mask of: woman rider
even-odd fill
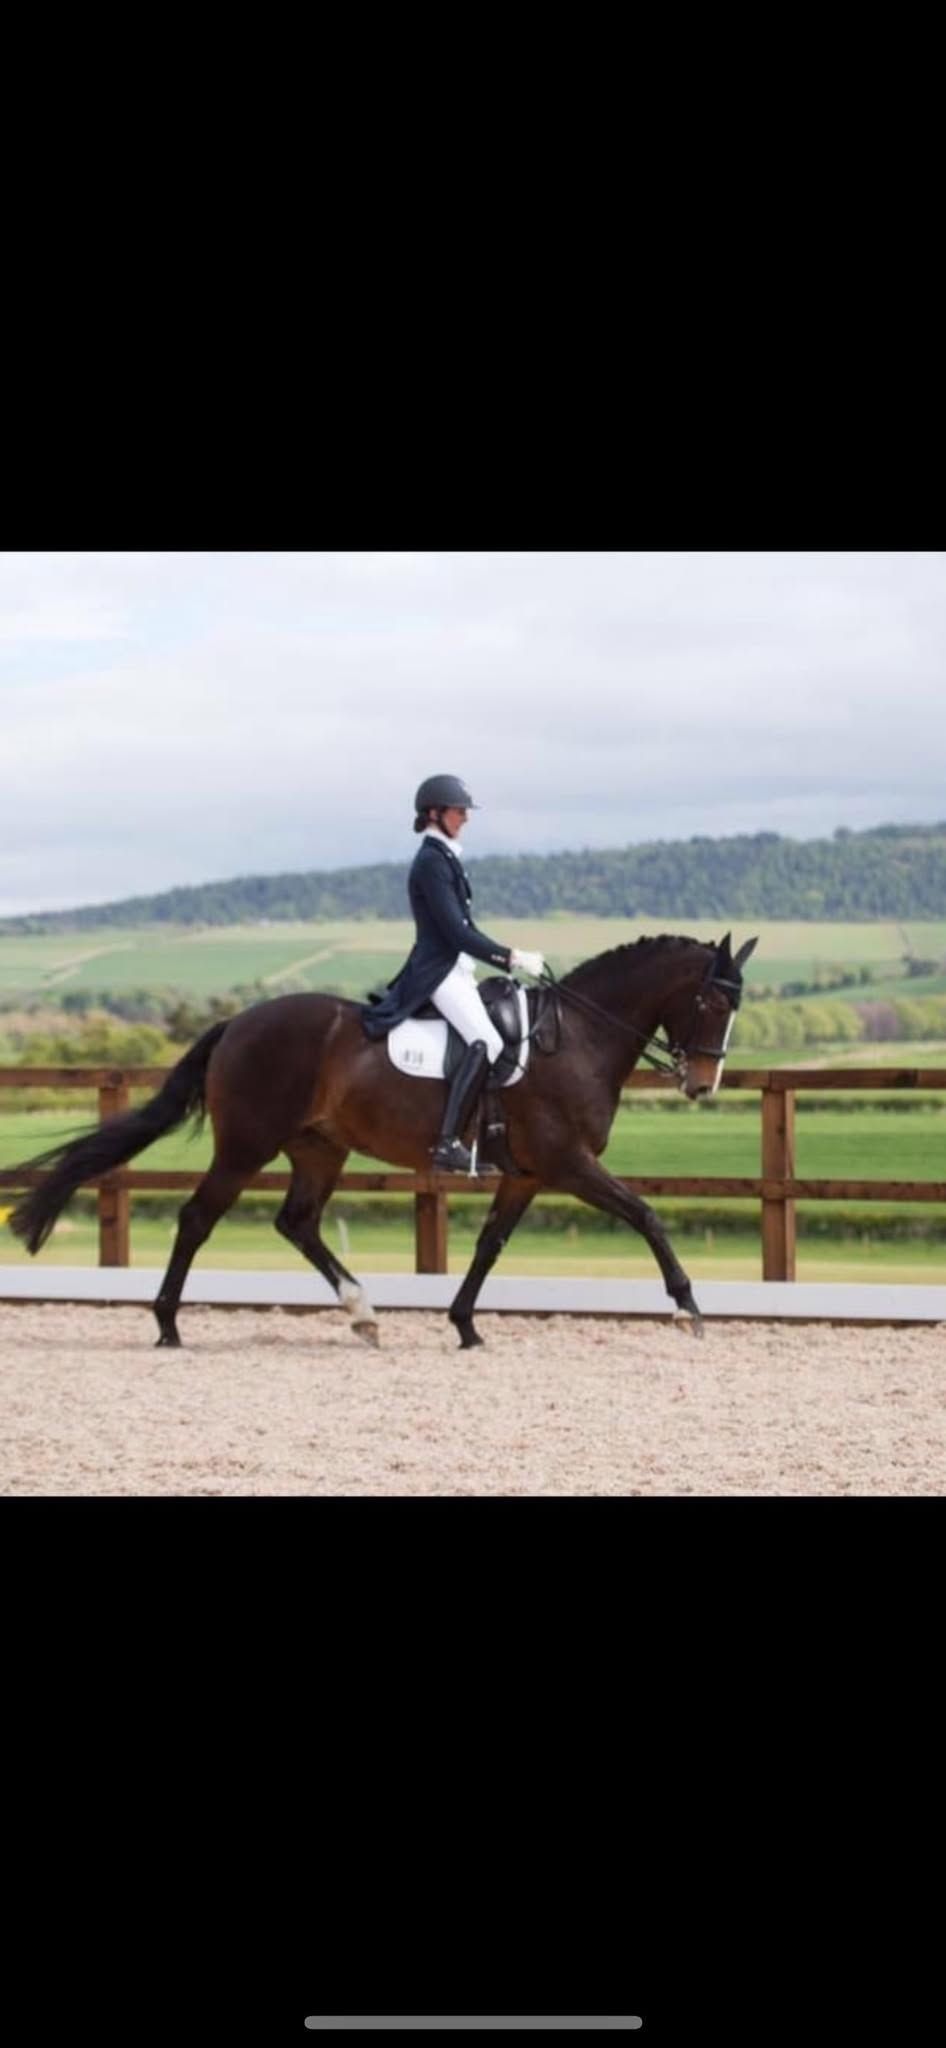
[[[414,832],[424,835],[408,876],[409,897],[416,924],[416,941],[404,966],[380,1000],[362,1014],[367,1036],[378,1039],[430,1000],[467,1043],[465,1058],[450,1080],[441,1132],[432,1156],[437,1170],[470,1173],[473,1159],[459,1137],[473,1111],[488,1070],[503,1050],[503,1042],[486,1009],[474,979],[474,958],[507,972],[521,971],[538,977],[544,970],[543,955],[503,946],[477,929],[471,917],[472,890],[462,862],[459,834],[475,804],[463,781],[453,775],[436,775],[423,781],[416,792]]]

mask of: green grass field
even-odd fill
[[[530,1231],[524,1224],[507,1245],[497,1269],[502,1274],[550,1275],[654,1279],[658,1270],[642,1241],[620,1226],[612,1232],[587,1231],[578,1222],[567,1232]],[[804,1280],[943,1285],[946,1280],[946,1247],[921,1242],[888,1244],[874,1240],[838,1243],[802,1240],[798,1247],[797,1278]],[[403,1222],[380,1225],[327,1216],[325,1239],[352,1271],[413,1272],[414,1268],[413,1225],[406,1211]],[[199,1258],[203,1267],[253,1270],[302,1270],[303,1262],[270,1226],[251,1217],[242,1219],[238,1212],[220,1223]],[[705,1280],[761,1279],[761,1255],[758,1233],[748,1230],[735,1236],[679,1231],[668,1218],[671,1240],[692,1277]],[[93,1217],[65,1217],[59,1222],[49,1242],[33,1263],[37,1266],[95,1266],[98,1259],[97,1229]],[[132,1265],[163,1270],[170,1255],[174,1237],[174,1218],[153,1219],[132,1213]],[[452,1223],[449,1236],[449,1272],[465,1273],[473,1254],[476,1229]],[[28,1264],[28,1256],[7,1231],[0,1229],[0,1264]]]
[[[412,943],[413,925],[405,921],[351,920],[199,929],[148,926],[36,937],[0,937],[0,1001],[19,1002],[70,992],[175,987],[202,999],[260,979],[275,993],[281,988],[337,988],[356,997],[397,970]],[[921,958],[946,959],[946,922],[832,924],[734,919],[673,921],[587,918],[510,919],[484,909],[478,915],[486,929],[520,947],[542,949],[557,973],[624,941],[670,928],[701,938],[719,938],[730,923],[736,943],[758,931],[759,945],[747,968],[746,981],[775,986],[790,980],[810,980],[820,966],[871,967],[890,993],[896,981],[904,993],[934,992],[934,979],[903,980],[903,958],[908,946]]]
[[[946,1102],[940,1097],[900,1096],[868,1101],[847,1097],[847,1109],[799,1097],[796,1120],[796,1165],[802,1178],[946,1179]],[[799,1277],[942,1281],[946,1270],[946,1243],[929,1237],[945,1220],[941,1204],[799,1203]],[[672,1175],[757,1176],[760,1170],[760,1098],[734,1094],[713,1108],[698,1105],[667,1109],[651,1096],[623,1104],[618,1113],[605,1161],[614,1172],[632,1177]],[[617,1222],[601,1223],[579,1205],[549,1197],[533,1207],[503,1259],[503,1271],[648,1275],[652,1263],[645,1247]],[[751,1199],[656,1198],[654,1202],[694,1274],[717,1278],[760,1277],[759,1205]],[[414,1259],[411,1198],[387,1197],[380,1217],[378,1201],[343,1194],[329,1207],[328,1237],[344,1259],[366,1270],[412,1271]],[[298,1260],[260,1213],[261,1197],[251,1194],[216,1230],[206,1263],[291,1268]],[[62,1141],[88,1121],[88,1112],[6,1110],[0,1114],[0,1166],[6,1167]],[[169,1255],[178,1200],[169,1192],[159,1216],[145,1197],[133,1204],[132,1262],[160,1267]],[[97,1262],[95,1218],[73,1209],[60,1222],[41,1258],[67,1264]],[[210,1134],[193,1139],[178,1131],[150,1148],[137,1165],[200,1172],[210,1158]],[[450,1270],[465,1271],[488,1201],[457,1192],[450,1235]],[[10,1233],[0,1229],[0,1262],[21,1262],[27,1256]],[[352,1154],[350,1170],[378,1164]],[[261,1198],[264,1214],[276,1211],[273,1198]],[[8,1208],[14,1196],[3,1191],[0,1206]],[[804,1236],[805,1227],[834,1235]]]
[[[798,1098],[796,1120],[796,1164],[799,1178],[946,1179],[946,1107],[940,1099],[884,1097],[887,1109],[857,1101],[854,1108],[814,1107],[803,1096]],[[616,1117],[604,1163],[620,1175],[757,1175],[760,1170],[760,1124],[759,1096],[733,1096],[712,1107],[707,1105],[655,1106],[653,1098],[623,1103]],[[91,1101],[85,1109],[29,1111],[0,1108],[0,1167],[5,1168],[66,1140],[95,1118]],[[196,1138],[181,1129],[158,1141],[134,1163],[155,1170],[201,1171],[210,1161],[212,1141],[209,1126]],[[346,1165],[352,1172],[384,1164],[353,1152]]]

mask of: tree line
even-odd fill
[[[840,828],[829,838],[801,842],[768,832],[721,838],[696,836],[684,841],[658,841],[617,849],[484,857],[468,861],[478,917],[540,917],[561,914],[681,919],[721,917],[861,921],[889,918],[927,919],[946,916],[946,821],[928,825],[887,825],[860,832]],[[171,924],[194,925],[405,917],[407,860],[328,871],[250,876],[117,900],[109,904],[0,920],[0,933],[23,935],[117,925]]]

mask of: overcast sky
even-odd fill
[[[0,914],[98,902],[211,879],[411,857],[412,792],[423,775],[446,770],[463,775],[483,808],[464,834],[466,853],[556,850],[771,829],[801,839],[874,824],[946,818],[946,582],[943,553],[260,553],[0,555],[0,693],[6,766],[0,857]]]

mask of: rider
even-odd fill
[[[503,1041],[486,1010],[474,979],[474,957],[496,968],[539,976],[545,969],[542,954],[503,946],[477,929],[471,917],[472,890],[461,859],[460,831],[475,805],[464,783],[453,775],[435,775],[422,782],[416,792],[414,831],[424,837],[410,869],[408,888],[418,936],[407,960],[380,1000],[362,1014],[367,1036],[378,1039],[430,1000],[466,1042],[467,1053],[450,1081],[440,1136],[433,1150],[433,1164],[439,1171],[470,1172],[473,1158],[458,1136],[470,1118],[489,1068],[503,1050]]]

